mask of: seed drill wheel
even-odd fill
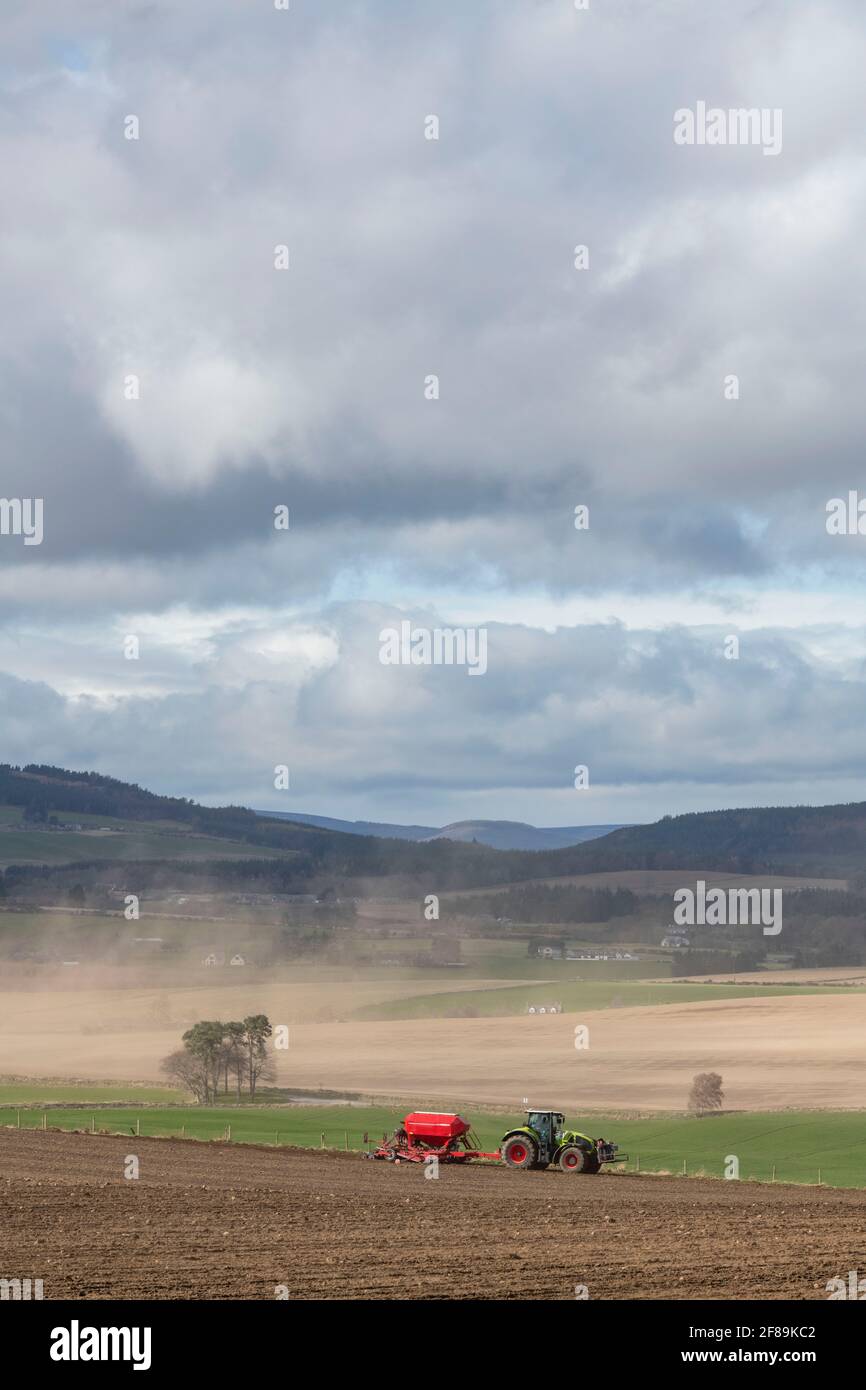
[[[599,1171],[600,1165],[598,1158],[592,1153],[588,1152],[577,1145],[567,1145],[560,1150],[557,1161],[560,1168],[563,1172],[594,1174]]]
[[[501,1146],[501,1157],[508,1166],[521,1169],[530,1169],[534,1167],[538,1157],[536,1145],[528,1135],[513,1135],[506,1139]]]

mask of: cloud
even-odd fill
[[[438,806],[452,818],[468,805],[492,805],[504,785],[514,805],[534,813],[546,805],[571,822],[602,819],[621,808],[624,787],[645,801],[661,785],[675,810],[692,802],[697,788],[729,805],[808,776],[833,799],[866,771],[866,742],[861,717],[862,660],[828,656],[823,633],[816,651],[787,633],[757,630],[744,639],[738,660],[725,659],[725,634],[716,629],[628,631],[615,622],[546,631],[501,623],[488,626],[488,673],[473,681],[460,666],[385,666],[379,661],[380,631],[406,615],[383,605],[343,604],[260,633],[236,623],[206,634],[179,615],[168,643],[143,637],[139,662],[115,660],[113,689],[99,699],[88,693],[61,697],[44,681],[4,677],[0,699],[8,758],[27,760],[37,746],[44,761],[70,761],[128,777],[141,776],[159,790],[183,794],[191,782],[210,800],[235,795],[249,804],[310,810],[322,805],[384,805],[405,818],[417,804]],[[281,798],[273,789],[273,768],[282,762],[291,768],[290,796]],[[572,789],[576,764],[589,766],[592,796]],[[410,615],[414,624],[434,625],[437,615],[420,610]]]
[[[612,784],[680,786],[687,771],[666,711],[695,733],[694,757],[724,787],[733,767],[743,789],[785,780],[757,720],[779,716],[805,635],[788,625],[774,666],[766,650],[744,688],[751,742],[723,761],[717,688],[682,669],[706,640],[683,619],[652,657],[632,646],[654,600],[661,630],[720,594],[738,612],[797,584],[834,594],[836,627],[855,622],[861,538],[828,538],[823,506],[861,479],[864,171],[860,149],[866,28],[855,0],[773,0],[697,10],[685,0],[577,10],[552,0],[483,0],[473,7],[295,2],[288,12],[222,0],[69,6],[9,4],[0,81],[0,153],[15,209],[0,231],[0,314],[16,330],[3,355],[4,495],[45,497],[45,544],[28,550],[0,537],[0,615],[12,677],[42,681],[63,701],[57,760],[126,763],[120,738],[159,757],[191,719],[186,793],[257,787],[243,767],[271,757],[239,740],[231,768],[218,760],[233,719],[248,728],[242,690],[278,744],[286,708],[318,750],[321,796],[403,799],[400,780],[440,797],[448,777],[470,797],[503,786],[527,789],[527,749],[551,790],[573,742],[607,738],[606,688],[622,730],[606,760]],[[379,768],[363,772],[376,718],[392,733],[392,693],[342,623],[337,659],[329,626],[335,598],[448,612],[446,596],[478,622],[492,609],[528,613],[528,631],[506,620],[507,652],[531,644],[540,679],[516,665],[500,743],[497,679],[449,682],[448,731],[472,729],[475,752],[451,750],[437,730],[442,688],[404,682],[405,710],[425,728],[379,740]],[[783,153],[675,146],[673,111],[697,102],[784,109]],[[130,622],[176,658],[119,676],[114,653]],[[801,675],[814,683],[813,727],[846,710],[847,691],[807,661]],[[585,645],[578,682],[559,671],[578,651],[532,615],[557,609]],[[210,635],[185,665],[170,641],[182,610]],[[575,625],[574,606],[586,600],[620,622],[609,629]],[[274,533],[273,508],[291,507],[291,532]],[[284,625],[310,621],[313,637],[288,641]],[[575,505],[590,506],[590,530],[574,531]],[[746,665],[730,663],[716,680],[745,680]],[[634,665],[660,689],[632,691]],[[579,720],[575,739],[559,730],[567,709]],[[274,269],[275,247],[289,246],[289,270]],[[589,247],[589,269],[575,269],[574,247]],[[439,140],[423,138],[429,114],[439,116]],[[728,374],[739,377],[739,400],[724,398]],[[140,120],[139,140],[123,136],[128,114]],[[329,709],[329,751],[315,729]],[[439,377],[439,399],[424,396],[428,375]],[[812,776],[807,736],[796,754]]]

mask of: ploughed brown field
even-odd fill
[[[582,1284],[592,1299],[824,1300],[828,1280],[866,1264],[866,1192],[605,1173],[590,1178],[553,1172],[519,1173],[503,1168],[442,1168],[436,1181],[415,1165],[388,1165],[348,1155],[0,1128],[0,1276],[43,1279],[45,1298],[274,1299],[279,1285],[294,1299],[416,1298],[573,1299]],[[141,1160],[138,1180],[125,1180],[122,1167],[131,1152]]]

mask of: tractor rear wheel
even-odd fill
[[[502,1143],[500,1152],[502,1160],[510,1167],[524,1169],[531,1169],[536,1165],[538,1158],[537,1147],[529,1135],[512,1135]]]
[[[596,1155],[576,1145],[566,1145],[560,1151],[557,1161],[560,1168],[563,1172],[593,1174],[599,1172],[600,1164]]]

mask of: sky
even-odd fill
[[[285,10],[271,0],[5,1],[0,26],[0,143],[6,209],[0,225],[2,499],[42,503],[40,543],[0,508],[0,758],[101,771],[167,794],[342,817],[435,824],[480,817],[569,825],[648,820],[693,809],[864,800],[865,535],[828,531],[828,503],[864,491],[866,13],[860,0],[654,0],[472,0],[292,0]],[[383,660],[383,634],[407,621],[416,657],[437,628],[485,634],[486,666]],[[679,144],[675,130],[704,104],[725,139]],[[734,110],[764,112],[764,135],[738,139]]]

